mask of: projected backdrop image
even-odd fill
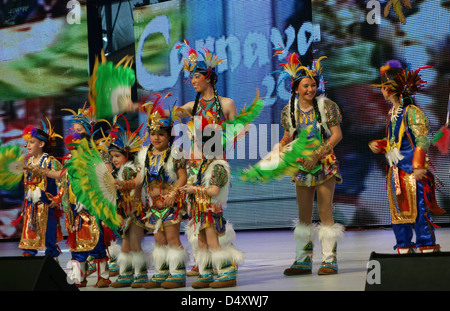
[[[25,126],[30,125],[41,127],[41,120],[48,118],[57,133],[64,135],[60,109],[81,105],[87,98],[87,81],[89,77],[86,7],[81,5],[80,20],[75,23],[69,23],[67,16],[71,10],[66,7],[67,1],[60,0],[44,7],[40,1],[1,1],[0,10],[0,145],[18,145],[24,148],[22,152],[26,153],[22,132]],[[10,190],[0,190],[0,239],[20,237],[21,225],[13,226],[10,222],[17,218],[21,211],[24,195],[23,185]],[[64,152],[61,140],[53,150],[54,156],[61,157]]]
[[[195,99],[195,93],[186,74],[182,72],[182,59],[175,47],[185,39],[197,50],[206,47],[226,61],[218,66],[219,79],[217,86],[219,95],[232,98],[236,104],[238,111],[253,100],[258,88],[267,105],[255,123],[259,134],[246,138],[229,157],[234,173],[253,164],[267,153],[282,136],[282,129],[279,120],[281,109],[288,103],[289,85],[282,84],[277,88],[279,75],[273,72],[279,69],[278,65],[289,52],[299,52],[304,64],[309,66],[313,57],[328,56],[323,62],[326,94],[340,105],[344,119],[342,126],[344,138],[335,150],[339,160],[344,182],[336,188],[334,210],[335,220],[349,226],[377,226],[390,224],[385,178],[386,167],[384,157],[371,154],[367,144],[371,140],[384,137],[385,120],[389,107],[377,89],[369,86],[378,82],[378,69],[388,59],[397,58],[415,68],[428,64],[435,66],[432,71],[424,72],[424,79],[430,82],[428,93],[416,97],[418,104],[429,116],[432,129],[435,133],[444,122],[446,112],[448,89],[445,85],[448,74],[448,51],[449,19],[448,8],[438,1],[418,1],[412,14],[408,14],[406,26],[400,25],[392,16],[383,19],[379,25],[369,25],[366,20],[366,1],[342,1],[338,4],[322,1],[312,2],[312,17],[310,1],[217,1],[213,7],[208,0],[172,1],[134,9],[137,81],[144,95],[172,93],[168,105],[176,102],[178,106]],[[288,177],[264,184],[247,184],[234,177],[225,214],[236,229],[290,227],[297,214],[295,190]],[[430,151],[430,159],[436,168],[435,174],[444,184],[436,196],[443,209],[449,206],[448,157],[441,155],[432,147]],[[440,31],[433,33],[433,40],[426,40],[430,34],[419,25],[425,21],[432,21]],[[274,47],[284,47],[284,54],[273,58]],[[448,222],[448,216],[444,215],[434,219],[436,223]],[[256,145],[257,150],[248,150]],[[437,11],[440,18],[435,19]]]

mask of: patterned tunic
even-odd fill
[[[207,227],[212,226],[220,236],[225,234],[226,226],[226,221],[223,215],[223,209],[226,200],[225,196],[220,200],[215,200],[207,195],[203,196],[196,193],[188,195],[188,213],[191,224],[195,227],[195,231],[197,232]],[[224,192],[228,190],[229,174],[225,166],[225,161],[208,161],[202,165],[202,161],[196,160],[189,161],[187,166],[188,178],[188,182],[196,186],[202,186],[207,187],[213,185],[217,186]]]
[[[342,178],[340,173],[337,159],[333,151],[323,156],[318,162],[314,170],[308,171],[302,167],[301,161],[298,166],[298,172],[294,174],[292,181],[299,186],[314,186],[322,184],[331,178],[335,177],[338,183],[342,183]],[[290,103],[283,108],[281,115],[281,123],[284,129],[292,133],[308,127],[312,125],[313,129],[309,136],[310,137],[318,136],[322,142],[331,135],[326,133],[325,137],[321,137],[317,122],[317,117],[314,109],[304,112],[297,105],[296,112],[296,129],[292,128],[290,109]],[[318,105],[323,105],[324,116],[321,117],[323,122],[325,118],[325,124],[328,128],[339,125],[342,119],[342,118],[339,108],[336,103],[324,97],[318,97]]]
[[[24,182],[25,198],[23,215],[24,219],[24,225],[19,246],[20,249],[39,250],[43,250],[46,248],[53,248],[53,256],[57,256],[56,243],[63,239],[61,228],[59,223],[58,214],[59,207],[49,208],[49,204],[53,202],[51,200],[58,192],[58,187],[55,180],[51,178],[36,175],[30,172],[24,174]],[[33,158],[30,158],[27,163],[28,166],[38,166],[43,168],[59,170],[63,166],[53,157],[44,153],[39,160],[37,164],[33,164]],[[53,240],[49,246],[48,243],[50,238]],[[49,237],[47,230],[52,230]]]
[[[183,198],[179,198],[170,208],[163,205],[165,197],[174,189],[176,182],[176,174],[178,170],[186,168],[186,162],[183,158],[179,159],[175,159],[171,153],[171,148],[166,149],[164,153],[155,155],[149,147],[146,152],[145,161],[145,173],[144,188],[146,192],[146,201],[147,219],[145,222],[145,227],[156,232],[160,227],[162,231],[165,226],[181,222],[181,217],[185,212],[185,206]],[[148,194],[156,188],[159,189],[159,195],[152,197]]]
[[[124,189],[118,190],[118,212],[124,220],[121,225],[119,232],[122,238],[123,238],[132,223],[136,224],[138,226],[143,228],[145,227],[144,222],[142,219],[145,215],[143,212],[140,197],[135,196],[135,189]],[[137,175],[138,171],[135,165],[131,162],[127,162],[127,163],[119,168],[113,171],[113,176],[117,179],[123,181],[129,181],[134,179]]]

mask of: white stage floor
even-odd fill
[[[387,254],[394,254],[393,246],[395,242],[392,230],[388,229],[375,229],[371,230],[350,230],[345,232],[344,237],[338,245],[338,257],[339,271],[338,275],[321,276],[317,275],[317,270],[320,264],[320,246],[316,237],[314,255],[313,274],[301,276],[283,276],[283,270],[291,265],[294,259],[295,247],[292,230],[246,231],[240,231],[236,232],[235,246],[244,252],[245,262],[239,266],[237,286],[233,288],[227,288],[225,291],[364,291],[367,270],[366,266],[372,252]],[[104,288],[100,289],[92,287],[96,282],[97,277],[95,273],[88,278],[88,286],[79,291],[134,291],[175,291],[173,290],[160,289]],[[437,228],[436,232],[437,242],[441,245],[442,252],[448,252],[450,248],[450,228]],[[18,242],[0,242],[0,256],[21,256],[21,250],[17,249]],[[63,252],[59,258],[59,262],[64,271],[69,272],[70,253],[64,242],[60,242],[60,247]],[[209,289],[199,290],[193,289],[190,285],[196,277],[187,277],[186,288],[176,289],[176,291],[219,291],[215,289]],[[146,236],[143,241],[143,246],[146,251],[151,251],[153,242],[153,236]],[[188,247],[186,236],[182,235],[183,246]],[[149,269],[149,276],[153,274],[153,269]],[[193,263],[188,263],[189,271]],[[43,255],[43,252],[39,252],[38,256]],[[116,277],[110,278],[113,282]]]

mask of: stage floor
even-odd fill
[[[301,276],[283,276],[283,270],[291,265],[294,259],[295,243],[292,230],[246,231],[236,231],[235,247],[244,252],[245,262],[239,266],[237,287],[225,289],[229,291],[364,291],[367,270],[366,266],[372,252],[387,254],[395,253],[392,248],[395,242],[393,233],[391,229],[373,229],[371,230],[349,230],[345,232],[344,237],[338,244],[338,257],[339,271],[338,275],[321,276],[317,275],[317,270],[320,264],[320,245],[316,237],[313,268],[313,274]],[[96,282],[97,276],[94,274],[88,277],[88,286],[79,290],[83,291],[172,291],[174,290],[158,289],[106,288],[100,289],[92,287]],[[450,249],[450,228],[437,228],[436,233],[437,241],[441,246],[441,250],[447,253]],[[17,249],[18,242],[0,242],[0,256],[21,256],[21,250]],[[70,254],[65,243],[61,242],[59,247],[63,250],[58,262],[63,270],[69,273],[70,267]],[[150,252],[154,241],[152,235],[145,237],[142,243],[144,250]],[[198,291],[189,286],[196,277],[187,277],[186,288],[176,289],[178,291]],[[182,235],[182,242],[185,247],[189,245],[186,236]],[[217,291],[217,289],[203,289],[207,291]],[[149,269],[149,276],[153,273],[153,269]],[[188,263],[189,271],[193,263]],[[116,277],[110,278],[113,282]],[[38,256],[44,253],[39,252]]]

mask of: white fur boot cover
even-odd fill
[[[294,230],[294,238],[296,242],[296,253],[295,262],[292,268],[304,270],[312,270],[313,248],[313,241],[314,225],[302,223],[298,221]]]
[[[318,230],[319,240],[321,244],[322,250],[322,261],[333,266],[337,267],[337,257],[336,253],[337,247],[337,242],[343,237],[344,227],[340,224],[336,223],[328,227],[322,224],[318,225]]]

